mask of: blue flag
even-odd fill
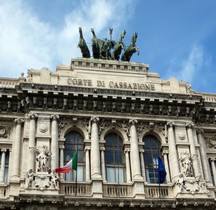
[[[165,182],[166,178],[166,173],[167,175],[164,164],[159,154],[158,157],[158,183],[160,184]]]

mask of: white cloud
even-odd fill
[[[81,1],[81,4],[79,8],[69,14],[65,18],[65,24],[63,29],[60,34],[58,42],[58,52],[62,62],[67,63],[69,62],[71,57],[81,56],[80,50],[76,48],[79,40],[78,28],[82,27],[85,40],[89,44],[89,48],[91,47],[90,43],[91,43],[92,34],[91,33],[90,28],[94,28],[96,34],[99,38],[103,38],[108,36],[108,30],[110,26],[116,29],[127,21],[133,13],[132,5],[134,1],[130,0],[122,0],[116,1],[112,0],[108,1],[104,0],[99,0],[91,1],[87,0],[85,1]],[[130,13],[126,12],[130,9]]]
[[[180,70],[180,78],[181,78],[185,81],[187,81],[192,82],[195,76],[196,73],[197,75],[199,71],[200,71],[204,64],[204,61],[205,57],[203,48],[200,46],[194,45],[196,46],[193,46],[187,59],[182,63],[182,67]]]
[[[50,65],[52,59],[50,55],[51,52],[50,45],[53,41],[54,35],[52,31],[50,26],[44,23],[40,22],[38,18],[34,15],[32,11],[24,5],[22,1],[7,1],[0,1],[0,23],[1,27],[0,40],[0,62],[1,76],[8,76],[13,77],[19,76],[21,72],[31,67],[41,68],[45,65]]]
[[[133,5],[133,0],[122,0],[116,1],[112,0],[108,1],[104,0],[87,1],[81,1],[80,6],[74,10],[71,8],[71,14],[63,14],[58,17],[64,19],[64,23],[61,30],[56,28],[55,23],[47,23],[38,18],[38,16],[32,8],[23,0],[8,0],[6,1],[0,0],[0,72],[0,76],[15,77],[19,77],[21,72],[26,72],[27,69],[32,68],[40,69],[45,66],[52,69],[55,68],[55,64],[69,64],[72,57],[81,57],[81,53],[77,46],[79,39],[78,27],[83,27],[83,31],[86,41],[90,44],[92,35],[89,28],[94,27],[97,35],[101,38],[104,38],[100,36],[105,33],[105,37],[108,36],[108,28],[112,27],[116,28],[125,24],[130,17],[128,14],[127,10],[131,9],[131,15],[133,10],[131,8]]]
[[[168,74],[173,76],[174,75],[177,79],[189,82],[189,83],[193,84],[193,83],[197,78],[200,74],[200,71],[204,70],[205,68],[208,64],[210,60],[210,58],[207,54],[204,49],[201,45],[200,45],[197,44],[192,46],[188,55],[189,56],[177,56],[171,61],[171,66],[168,71]],[[183,59],[182,57],[183,57],[185,58]]]

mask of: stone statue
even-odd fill
[[[184,153],[184,155],[183,153],[180,159],[181,165],[181,173],[182,173],[184,177],[191,177],[195,176],[193,174],[192,159],[191,157],[188,153]]]
[[[130,61],[132,55],[136,52],[138,52],[138,56],[139,55],[139,51],[135,44],[137,39],[138,33],[135,33],[132,37],[131,43],[127,49],[125,50],[122,56],[122,61]]]
[[[26,188],[33,187],[34,185],[35,178],[35,174],[33,170],[31,168],[26,174]]]
[[[115,60],[119,60],[122,49],[124,48],[125,51],[125,45],[123,41],[122,41],[125,36],[126,32],[126,30],[124,30],[121,34],[119,39],[118,42],[117,41],[114,47],[114,49],[112,53],[112,59]]]
[[[83,58],[90,58],[90,53],[87,45],[84,38],[83,37],[82,29],[83,28],[79,27],[80,40],[79,41],[78,46],[81,50]]]
[[[57,173],[56,172],[51,170],[50,168],[48,171],[49,176],[49,180],[50,186],[56,189],[58,189],[59,178]]]
[[[51,155],[50,151],[49,151],[47,146],[45,145],[39,147],[36,149],[36,153],[37,157],[36,155],[37,167],[37,172],[47,172],[49,168],[48,165],[49,156]]]

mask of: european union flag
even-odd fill
[[[160,184],[165,182],[166,178],[166,173],[167,175],[164,164],[159,154],[158,157],[158,183]]]

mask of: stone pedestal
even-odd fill
[[[102,198],[103,194],[102,181],[102,179],[97,179],[99,180],[92,180],[92,197],[98,198]]]
[[[144,186],[144,182],[140,180],[134,180],[133,187],[134,198],[140,199],[144,199],[145,197]]]

